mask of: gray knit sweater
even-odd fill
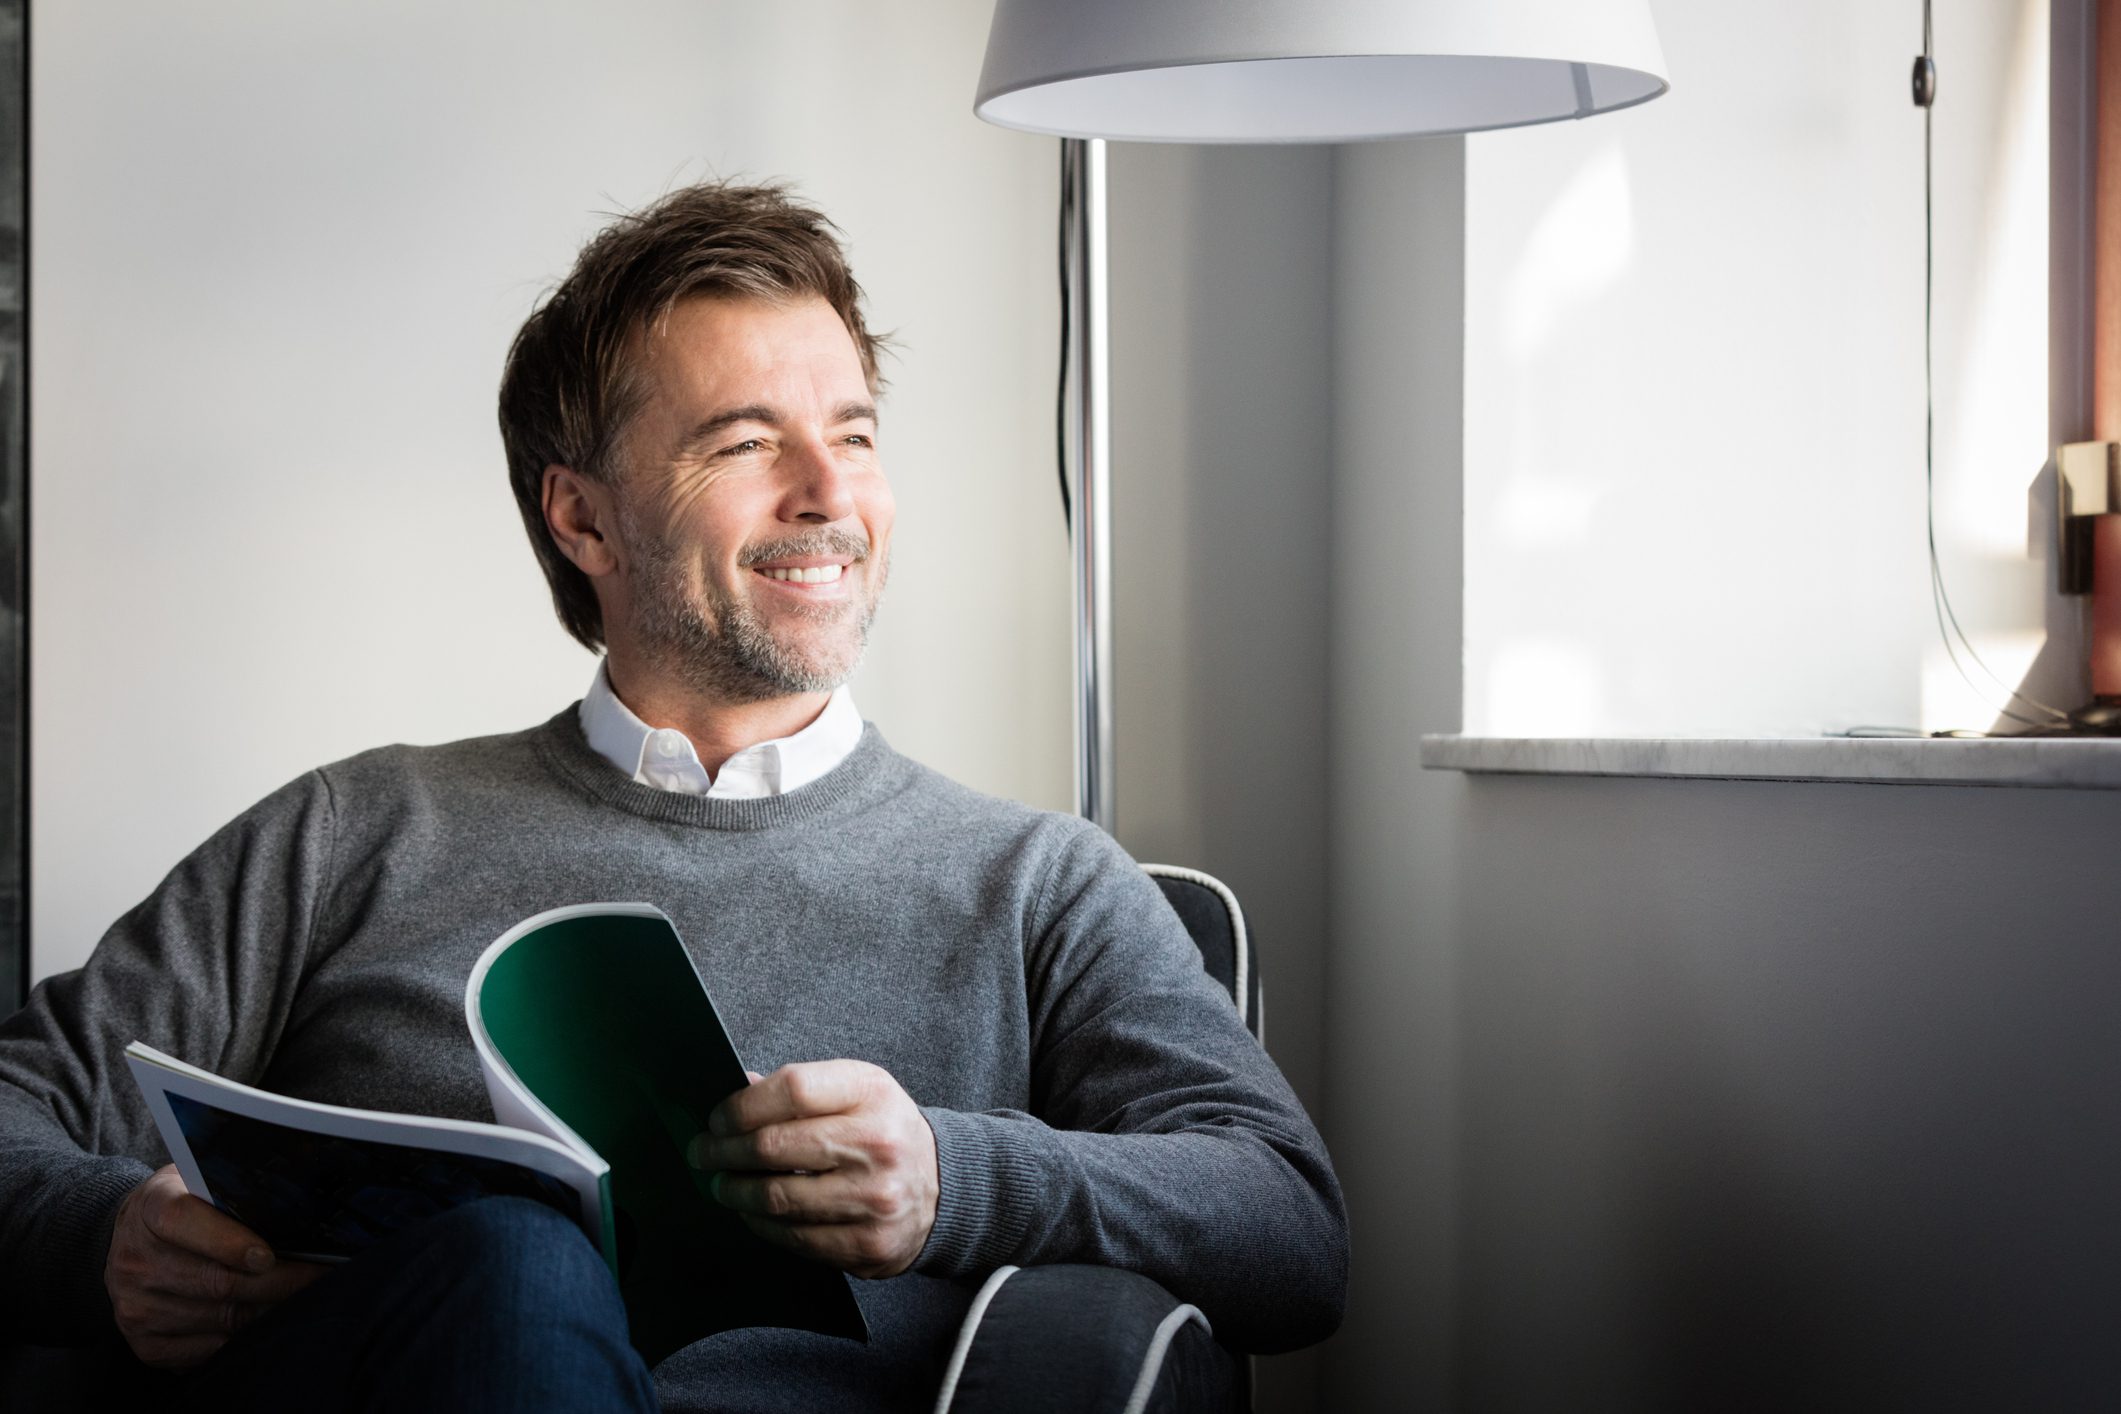
[[[0,1031],[0,1329],[50,1342],[81,1341],[112,1328],[100,1275],[116,1203],[166,1155],[120,1056],[134,1038],[220,1074],[289,1095],[362,1108],[490,1118],[461,1006],[466,975],[484,946],[523,917],[567,903],[641,900],[672,916],[750,1067],[850,1056],[881,1064],[924,1107],[937,1139],[941,1192],[935,1226],[912,1276],[855,1286],[880,1333],[907,1327],[890,1309],[1006,1263],[1095,1262],[1140,1270],[1203,1308],[1224,1341],[1266,1350],[1312,1342],[1332,1330],[1344,1300],[1346,1239],[1341,1196],[1321,1141],[1277,1070],[1244,1030],[1156,888],[1104,833],[1080,821],[981,796],[895,754],[871,727],[852,756],[822,780],[776,799],[720,800],[669,794],[629,781],[585,746],[573,707],[530,731],[430,748],[384,747],[302,776],[221,829],[108,932],[83,970],[48,980]]]

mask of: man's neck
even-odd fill
[[[606,670],[613,692],[625,706],[651,728],[678,730],[690,740],[709,777],[718,776],[723,765],[740,751],[763,742],[790,737],[817,720],[831,699],[830,691],[799,694],[760,701],[729,702],[712,699],[668,683],[635,663],[623,662],[615,655],[607,657]]]

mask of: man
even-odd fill
[[[1337,1322],[1345,1286],[1345,1217],[1324,1147],[1280,1076],[1239,1024],[1156,889],[1100,830],[966,791],[893,752],[857,715],[846,689],[887,577],[894,505],[878,447],[876,343],[829,224],[776,188],[708,185],[682,190],[600,234],[515,340],[501,390],[501,425],[517,501],[566,628],[605,658],[583,702],[530,731],[433,748],[383,748],[313,772],[262,801],[206,843],[107,935],[84,970],[48,981],[0,1032],[0,1262],[9,1330],[33,1340],[86,1342],[110,1333],[200,1402],[301,1401],[315,1407],[926,1407],[978,1279],[1001,1264],[1091,1263],[1136,1270],[1200,1306],[1230,1345],[1280,1349],[1321,1338]],[[673,917],[744,1053],[768,1072],[721,1107],[692,1157],[761,1236],[851,1273],[873,1334],[868,1346],[781,1329],[724,1332],[642,1370],[608,1277],[573,1228],[527,1203],[482,1203],[422,1225],[334,1272],[280,1260],[233,1220],[181,1191],[119,1056],[134,1038],[238,1080],[332,1104],[470,1117],[487,1110],[460,1003],[468,967],[491,939],[532,912],[607,898],[653,901]]]

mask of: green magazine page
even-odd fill
[[[765,1243],[709,1196],[707,1179],[687,1162],[687,1148],[721,1100],[748,1082],[744,1066],[672,922],[648,904],[607,904],[562,908],[525,921],[489,948],[470,977],[466,1013],[489,1069],[489,1087],[504,1123],[523,1097],[503,1095],[509,1076],[546,1112],[609,1164],[606,1251],[628,1310],[633,1343],[650,1363],[714,1332],[748,1326],[785,1326],[866,1341],[866,1325],[844,1274]]]

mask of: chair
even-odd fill
[[[1003,1266],[987,1279],[967,1313],[938,1395],[936,1414],[1101,1412],[1116,1414],[1223,1414],[1251,1409],[1251,1362],[1215,1342],[1204,1315],[1139,1273],[1088,1265],[1056,1265],[1029,1269]],[[1235,894],[1213,876],[1184,867],[1149,864],[1142,868],[1155,880],[1201,952],[1204,968],[1228,993],[1255,1039],[1263,1039],[1263,1003],[1253,941]]]

